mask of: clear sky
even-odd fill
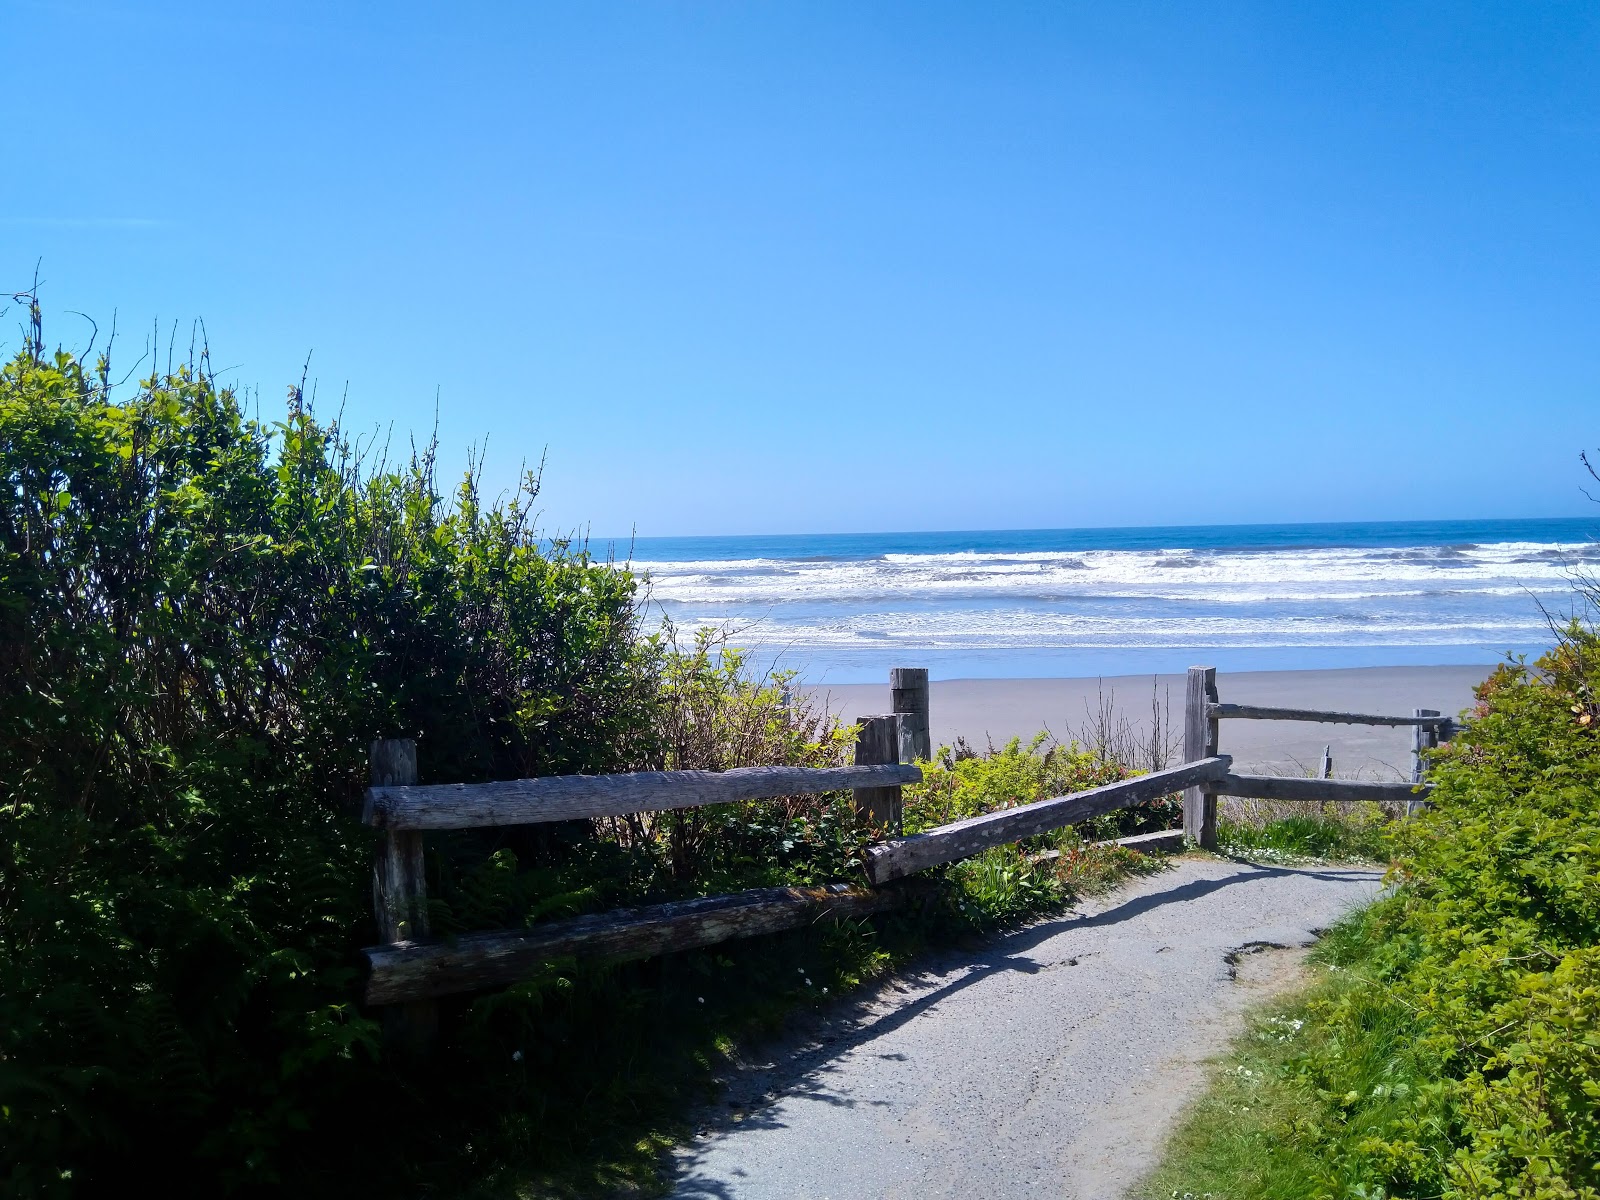
[[[1600,443],[1600,11],[1593,3],[676,3],[332,4],[0,3],[9,151],[0,201],[0,289],[26,287],[40,258],[50,336],[71,346],[117,311],[122,366],[142,351],[151,322],[205,320],[217,359],[273,413],[309,351],[324,415],[344,400],[348,425],[428,431],[436,413],[447,464],[487,437],[489,479],[501,485],[548,447],[546,526],[601,535],[974,528],[1583,514],[1577,451]],[[15,308],[2,325],[8,351],[17,345]]]

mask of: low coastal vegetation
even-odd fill
[[[1471,725],[1433,763],[1432,809],[1390,830],[1395,890],[1332,932],[1317,951],[1319,977],[1305,994],[1265,1011],[1222,1067],[1212,1092],[1188,1115],[1147,1195],[1257,1198],[1515,1197],[1521,1200],[1591,1200],[1600,1194],[1600,739],[1600,636],[1576,625],[1531,669],[1507,664],[1480,687]]]
[[[1386,832],[1393,817],[1373,802],[1329,805],[1330,812],[1294,812],[1284,815],[1219,817],[1218,844],[1224,853],[1261,862],[1336,861],[1386,861],[1388,850]]]
[[[386,1048],[378,1015],[361,1009],[357,948],[376,941],[370,902],[371,835],[358,820],[369,738],[416,737],[423,783],[642,769],[846,762],[853,732],[708,633],[685,649],[647,628],[639,582],[574,542],[539,538],[532,522],[538,479],[501,501],[485,501],[473,470],[445,489],[429,447],[392,457],[318,420],[296,388],[280,421],[255,420],[211,377],[203,352],[113,399],[109,363],[45,352],[38,326],[0,376],[0,808],[0,1177],[9,1196],[94,1195],[143,1179],[177,1194],[591,1194],[659,1188],[660,1155],[738,1041],[773,1030],[786,1014],[880,974],[924,946],[1047,912],[1148,862],[1093,839],[1173,822],[1170,799],[949,868],[924,908],[631,964],[552,961],[539,976],[498,993],[443,1003],[437,1052],[417,1061]],[[519,925],[606,908],[767,885],[856,879],[870,839],[847,793],[429,839],[430,920],[439,933]],[[911,829],[1121,777],[1130,770],[1102,754],[1040,742],[975,753],[947,749],[905,800]]]

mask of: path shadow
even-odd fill
[[[1218,878],[1200,879],[1134,896],[1102,911],[1082,916],[1071,912],[1010,932],[990,936],[976,949],[937,951],[916,968],[901,973],[870,995],[842,1000],[826,1013],[816,1016],[816,1029],[792,1032],[789,1038],[807,1043],[783,1050],[771,1067],[751,1069],[770,1084],[748,1107],[708,1122],[705,1131],[711,1136],[730,1130],[776,1130],[787,1126],[775,1113],[778,1099],[804,1099],[843,1108],[856,1108],[859,1102],[828,1090],[828,1078],[841,1057],[897,1030],[946,999],[1002,971],[1034,975],[1051,967],[1024,955],[1046,941],[1073,930],[1109,927],[1168,905],[1189,902],[1238,884],[1291,876],[1307,877],[1332,881],[1381,882],[1384,872],[1377,868],[1332,870],[1258,863],[1229,855],[1228,860],[1246,869]],[[723,1181],[693,1174],[696,1150],[692,1146],[681,1153],[676,1166],[684,1172],[671,1195],[696,1200],[723,1200],[734,1195]],[[893,993],[948,975],[940,984],[884,1013],[880,1007]],[[781,1036],[768,1045],[782,1045]]]

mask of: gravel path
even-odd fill
[[[730,1082],[729,1113],[680,1154],[677,1198],[747,1200],[874,1200],[881,1197],[1061,1197],[1108,1200],[1132,1186],[1152,1165],[1173,1116],[1204,1082],[1204,1060],[1224,1048],[1247,1004],[1293,979],[1302,948],[1336,918],[1375,895],[1382,879],[1377,870],[1327,867],[1285,868],[1194,857],[1074,912],[924,965],[867,1000],[838,1006]]]

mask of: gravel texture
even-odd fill
[[[1173,1117],[1205,1082],[1205,1060],[1223,1050],[1250,1002],[1295,978],[1302,951],[1322,928],[1378,893],[1382,874],[1371,868],[1266,866],[1194,856],[1050,921],[932,960],[866,999],[834,1006],[731,1079],[726,1108],[679,1157],[675,1197],[762,1200],[874,1200],[881,1197],[1067,1197],[1095,1200],[1121,1195],[1150,1169]]]

